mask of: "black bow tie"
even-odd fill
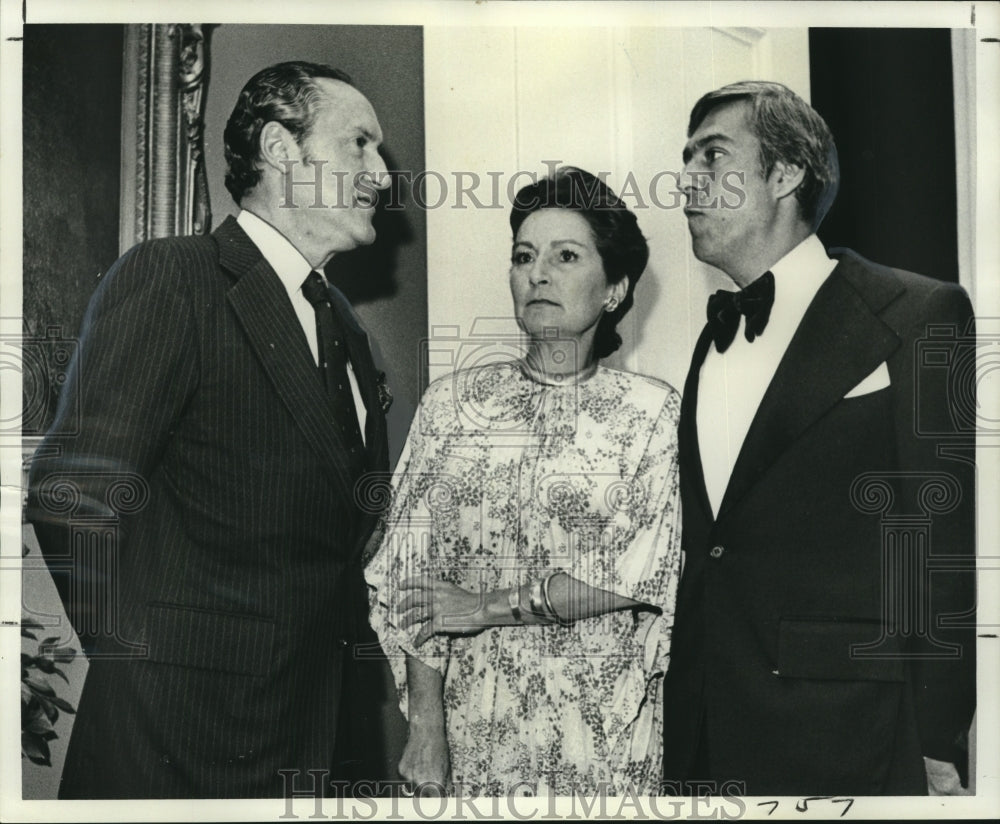
[[[709,298],[707,306],[707,319],[717,350],[721,353],[726,351],[735,337],[741,315],[746,316],[745,335],[747,341],[751,342],[762,333],[767,324],[773,303],[775,290],[775,280],[773,274],[769,271],[740,291],[719,290]]]

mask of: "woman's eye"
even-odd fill
[[[364,137],[358,137],[355,142],[359,149],[363,149],[367,144],[367,139]]]
[[[511,258],[512,265],[522,265],[530,262],[531,256],[529,252],[520,251],[513,254]]]
[[[705,154],[706,158],[710,163],[715,161],[725,153],[721,150],[716,148],[712,148],[707,150]]]
[[[579,256],[575,251],[568,249],[562,249],[559,253],[559,260],[564,263],[576,261]]]

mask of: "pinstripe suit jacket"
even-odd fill
[[[140,244],[121,258],[102,280],[85,315],[78,361],[63,392],[57,420],[32,463],[28,511],[47,561],[91,661],[65,766],[60,797],[248,797],[281,795],[284,770],[330,770],[346,652],[366,620],[359,554],[376,515],[362,512],[354,494],[360,468],[349,464],[303,332],[278,276],[231,217],[211,237],[162,239]],[[368,342],[339,292],[334,301],[348,328],[350,352],[367,411],[367,471],[387,470],[386,431]],[[294,787],[309,787],[309,777],[301,774]]]

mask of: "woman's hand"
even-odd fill
[[[412,784],[412,792],[403,794],[415,794],[427,796],[434,796],[447,793],[450,785],[450,759],[444,729],[411,724],[408,738],[398,768],[401,777]]]
[[[487,602],[484,593],[470,591],[446,581],[433,579],[428,576],[415,576],[403,580],[398,587],[408,592],[397,609],[401,616],[400,627],[405,630],[417,623],[423,623],[414,640],[414,646],[419,647],[435,634],[468,635],[475,634],[492,625],[487,619]]]

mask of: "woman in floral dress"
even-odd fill
[[[393,499],[379,550],[367,568],[372,623],[389,658],[410,729],[399,772],[416,785],[438,785],[456,794],[656,793],[661,774],[662,676],[667,665],[680,550],[676,428],[680,398],[670,386],[654,379],[601,366],[598,360],[619,348],[616,325],[632,305],[635,286],[646,265],[649,250],[634,216],[603,182],[581,170],[566,167],[518,192],[510,219],[514,235],[510,282],[516,316],[529,341],[525,357],[459,371],[434,382],[424,395],[393,481]]]

